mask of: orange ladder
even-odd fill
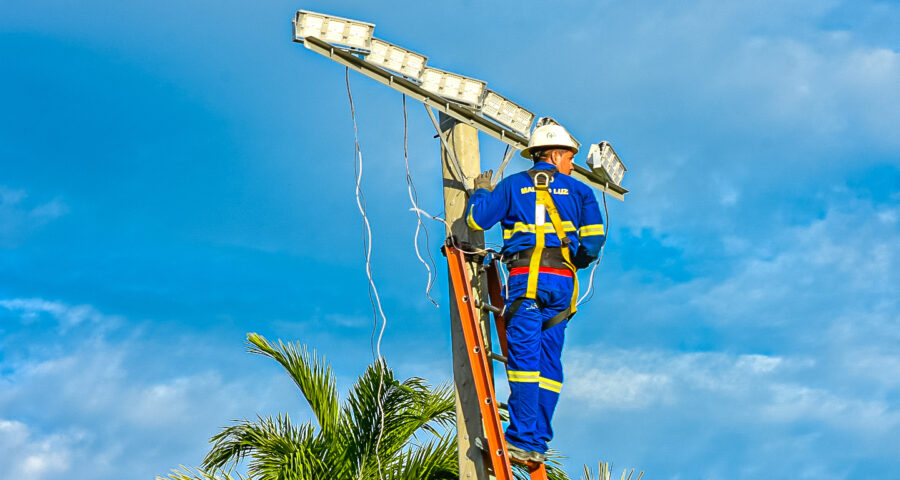
[[[458,248],[448,244],[443,248],[447,258],[451,281],[461,323],[479,404],[487,450],[485,454],[489,459],[496,480],[514,480],[512,469],[499,414],[499,405],[496,400],[493,377],[490,363],[491,359],[505,362],[508,354],[503,311],[502,283],[497,260],[493,259],[487,268],[490,304],[477,304],[472,294],[472,288],[466,264],[464,252]],[[503,356],[488,351],[485,347],[479,312],[481,308],[491,311],[494,315]],[[531,480],[548,480],[544,464],[530,462],[525,465],[530,474]]]

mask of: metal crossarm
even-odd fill
[[[441,96],[425,90],[414,82],[371,64],[352,53],[336,47],[325,41],[315,37],[307,37],[302,42],[305,47],[398,91],[464,123],[505,143],[518,151],[527,147],[528,140],[523,136],[484,118],[472,109],[461,106]],[[579,165],[574,165],[572,176],[587,183],[619,200],[624,200],[624,196],[628,191],[620,186],[611,184],[590,170]]]

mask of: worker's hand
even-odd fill
[[[478,175],[474,180],[474,187],[476,190],[482,188],[486,189],[490,192],[492,189],[491,182],[493,171],[489,170]]]

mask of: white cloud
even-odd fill
[[[39,298],[16,298],[0,300],[0,306],[10,311],[18,312],[21,318],[28,322],[37,321],[41,314],[48,314],[59,322],[61,329],[66,330],[86,322],[111,326],[116,325],[122,318],[102,314],[90,305],[70,305],[56,301],[50,301]]]
[[[69,207],[60,199],[54,199],[49,202],[33,206],[26,205],[27,193],[23,190],[10,189],[0,184],[0,247],[15,247],[29,234],[48,222],[66,214]]]
[[[771,396],[767,404],[761,406],[760,411],[765,420],[791,424],[800,421],[813,421],[868,435],[889,433],[898,434],[897,428],[900,424],[900,412],[885,402],[842,397],[823,389],[813,388],[800,385],[776,384],[771,386]]]
[[[35,298],[0,300],[0,307],[21,313],[27,319],[46,313],[70,328],[65,336],[44,331],[40,342],[23,343],[14,329],[7,329],[4,348],[9,354],[0,357],[0,410],[9,418],[39,418],[35,425],[50,432],[38,438],[22,423],[10,420],[0,425],[0,478],[50,478],[91,479],[139,476],[151,478],[181,464],[196,465],[204,458],[208,439],[231,420],[288,410],[297,414],[297,391],[287,376],[273,363],[264,374],[240,375],[233,371],[223,372],[221,365],[238,357],[253,362],[236,341],[233,350],[208,349],[208,339],[179,337],[158,342],[144,335],[140,327],[130,323],[126,332],[124,319],[104,314],[90,305],[71,306],[63,303]],[[109,317],[122,320],[107,329]],[[7,458],[6,452],[20,452]]]
[[[0,458],[4,459],[0,464],[0,474],[5,478],[21,480],[38,480],[46,478],[59,478],[70,470],[72,463],[72,445],[78,440],[77,435],[67,435],[56,433],[45,436],[36,436],[26,424],[17,421],[0,419]]]
[[[755,382],[775,372],[783,363],[783,358],[760,355],[730,355],[722,353],[685,353],[647,352],[636,350],[612,350],[604,352],[598,348],[580,348],[566,355],[566,395],[585,402],[592,408],[642,409],[655,405],[683,402],[685,393],[698,391],[734,395],[744,394],[754,388]]]
[[[722,324],[785,325],[797,318],[807,318],[809,313],[816,314],[823,323],[829,323],[849,310],[858,314],[869,310],[885,301],[894,303],[897,299],[895,286],[900,284],[900,232],[893,223],[884,221],[885,215],[890,216],[894,210],[851,200],[844,206],[831,208],[824,218],[808,224],[777,231],[763,244],[743,251],[730,245],[733,241],[726,237],[723,241],[726,249],[739,252],[734,272],[724,279],[697,279],[682,288],[693,293],[689,302]],[[767,250],[775,253],[768,256],[763,254]]]
[[[631,350],[605,350],[599,347],[585,348],[581,347],[567,355],[564,398],[581,412],[586,408],[596,412],[615,411],[649,412],[671,408],[716,419],[722,428],[747,422],[765,422],[775,425],[791,425],[801,422],[814,422],[820,430],[851,433],[863,439],[882,438],[900,434],[900,410],[887,402],[858,396],[866,393],[854,391],[839,393],[828,388],[844,390],[841,386],[831,385],[827,388],[809,386],[807,382],[815,383],[819,365],[802,357],[788,358],[763,355],[735,355],[723,353],[689,353]]]

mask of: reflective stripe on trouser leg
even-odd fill
[[[539,444],[535,439],[539,414],[539,387],[541,352],[541,334],[542,316],[535,300],[526,298],[512,317],[508,319],[506,332],[508,343],[507,375],[509,380],[510,394],[508,402],[510,417],[510,422],[506,432],[507,441],[514,446],[530,451],[536,451]]]
[[[561,355],[564,342],[565,331],[568,321],[563,322],[543,331],[541,335],[541,351],[538,408],[538,418],[536,424],[535,437],[541,449],[540,453],[548,448],[548,442],[553,438],[552,419],[558,400],[563,381],[563,369],[561,361]],[[544,309],[544,316],[548,317],[555,314],[553,309]]]

